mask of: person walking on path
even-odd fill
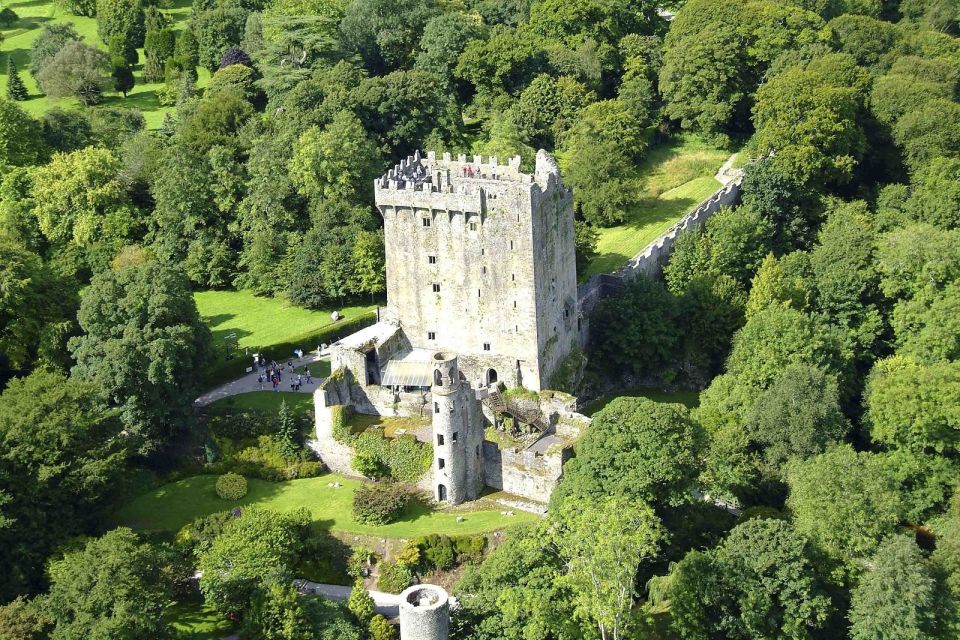
[[[263,391],[264,378],[263,374],[259,374],[258,377],[257,381],[259,385],[259,391]]]
[[[305,367],[306,373],[306,383],[309,384],[313,384],[312,378],[312,374],[309,367]]]

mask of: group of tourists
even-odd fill
[[[291,391],[299,392],[303,384],[312,385],[313,381],[312,373],[309,366],[305,367],[305,375],[296,373],[292,359],[286,363],[278,363],[274,360],[267,362],[265,358],[257,356],[256,361],[258,376],[257,381],[260,391],[264,390],[264,385],[270,383],[275,392],[279,392],[283,377],[289,368],[289,380]],[[298,352],[298,357],[302,357],[302,351]]]

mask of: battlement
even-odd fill
[[[521,156],[514,156],[504,164],[495,156],[484,157],[480,155],[468,156],[460,153],[455,160],[449,152],[439,156],[431,150],[424,158],[418,151],[402,160],[385,174],[375,180],[375,192],[388,191],[408,191],[445,194],[473,195],[516,186],[539,186],[541,191],[547,191],[553,185],[560,185],[559,170],[553,158],[545,150],[538,153],[534,175],[520,172]]]

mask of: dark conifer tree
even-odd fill
[[[28,97],[28,92],[22,80],[19,76],[18,71],[11,55],[7,57],[7,97],[15,101],[25,101]]]

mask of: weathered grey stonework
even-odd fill
[[[449,636],[450,606],[448,593],[439,586],[428,584],[420,584],[408,588],[400,594],[399,616],[400,626],[400,640],[448,640]]]
[[[462,368],[470,382],[489,382],[491,376],[510,385],[539,390],[577,340],[576,285],[572,192],[563,186],[556,163],[546,152],[540,151],[533,175],[521,173],[519,156],[502,165],[495,157],[451,158],[450,154],[408,157],[374,184],[376,203],[384,219],[388,302],[386,318],[397,321],[413,347],[460,354]]]

